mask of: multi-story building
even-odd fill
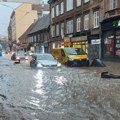
[[[19,39],[21,40],[21,39],[25,41],[26,41],[27,45],[26,43],[27,46],[26,47],[25,50],[29,51],[42,52],[49,52],[49,48],[50,36],[50,18],[49,14],[47,15],[46,15],[40,18],[29,27]],[[25,46],[20,47],[23,48],[25,47]]]
[[[34,4],[36,5],[33,5],[33,10],[37,10],[38,14],[38,18],[40,18],[48,14],[49,14],[49,5],[48,4],[44,4],[44,2],[38,5]]]
[[[8,40],[11,44],[12,40],[12,30],[11,25],[11,21],[9,22],[8,31]]]
[[[87,53],[88,51],[88,43],[91,44],[99,44],[99,48],[100,47],[100,43],[101,31],[100,23],[103,19],[103,0],[49,0],[48,3],[50,4],[51,22],[51,36],[52,34],[51,43],[51,49],[55,47],[61,47],[66,41],[68,44],[68,46],[71,45],[74,47],[79,47],[83,48]],[[97,57],[101,56],[98,54],[100,53],[100,49],[97,47],[90,47],[91,52],[95,52],[91,54],[98,55]]]
[[[20,43],[19,39],[18,39],[26,30],[34,21],[38,19],[38,17],[37,10],[33,10],[33,6],[34,5],[25,3],[23,4],[18,7],[12,12],[10,22],[12,24],[10,24],[12,32],[11,31],[12,35],[12,41],[15,41],[16,43]]]
[[[10,22],[8,31],[9,35],[9,39],[13,38],[12,39],[12,41],[16,42],[16,43],[25,44],[24,42],[26,41],[24,40],[19,40],[19,37],[26,31],[29,26],[39,18],[49,13],[49,5],[47,4],[29,4],[25,3],[23,4],[18,7],[12,12]]]
[[[120,6],[119,2],[120,2],[119,0],[104,0],[104,19],[101,23],[102,33],[102,57],[105,58],[119,58],[120,56]]]
[[[28,39],[30,40],[28,40],[30,48],[30,50],[34,49],[32,50],[35,51],[39,53],[40,52],[49,52],[49,48],[50,36],[50,18],[49,14],[47,15],[46,15],[38,19],[32,28],[28,33]]]

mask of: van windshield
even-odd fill
[[[65,48],[65,52],[70,55],[77,55],[86,54],[84,50],[81,48]]]

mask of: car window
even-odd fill
[[[54,57],[51,55],[37,55],[37,59],[40,60],[54,60]]]
[[[70,55],[75,55],[86,54],[84,50],[80,48],[65,48],[66,53]]]

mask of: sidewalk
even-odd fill
[[[118,61],[103,61],[105,64],[106,65],[105,70],[109,72],[116,73],[114,74],[119,74],[120,76],[120,62]]]

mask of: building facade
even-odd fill
[[[78,47],[83,48],[88,54],[88,50],[89,52],[91,57],[98,57],[102,56],[100,55],[101,47],[100,49],[101,37],[101,28],[100,23],[103,19],[103,0],[49,0],[48,3],[50,4],[51,22],[51,37],[52,35],[51,42],[51,49],[53,49],[55,47],[61,47],[65,42],[67,43],[68,41],[68,46]]]
[[[119,2],[120,2],[119,0],[104,0],[104,19],[101,23],[102,33],[102,58],[108,58],[106,59],[115,58],[120,58],[120,6]]]
[[[12,41],[18,43],[20,43],[19,39],[18,39],[26,30],[34,21],[38,19],[38,15],[37,10],[33,10],[33,8],[32,4],[29,4],[25,3],[21,5],[14,10],[11,15],[10,22],[11,20],[9,27],[11,27]]]
[[[49,52],[49,48],[50,36],[50,17],[49,15],[50,14],[46,15],[38,19],[32,28],[29,32],[28,34],[29,50],[34,51],[32,52],[42,53],[46,52],[47,53]]]

